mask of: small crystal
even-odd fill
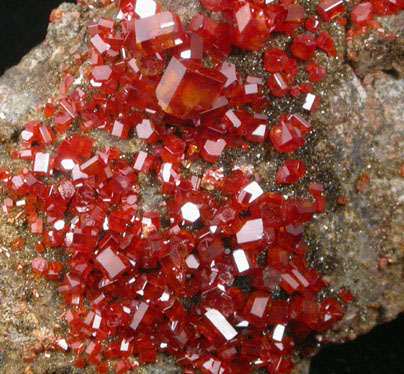
[[[172,12],[166,11],[167,12],[158,13],[149,17],[137,19],[134,23],[136,42],[137,45],[147,56],[183,44],[185,39],[185,32],[180,19],[177,15]]]
[[[184,220],[185,220],[192,223],[196,222],[200,217],[200,212],[198,206],[190,202],[188,202],[181,207],[181,214]]]
[[[237,332],[233,327],[219,311],[215,309],[209,309],[205,314],[205,316],[226,340],[229,341],[233,339],[238,334]]]
[[[317,7],[317,11],[322,18],[327,22],[336,18],[345,13],[345,9],[344,2],[343,0],[325,0],[321,2],[320,2],[318,6]]]
[[[219,139],[216,141],[211,140],[207,139],[201,151],[201,156],[207,161],[213,163],[218,161],[222,153],[226,146],[226,141],[223,139]]]
[[[316,111],[320,101],[320,98],[314,94],[308,93],[305,98],[304,104],[303,105],[303,109],[312,113]]]
[[[261,240],[263,236],[263,223],[262,219],[255,219],[253,220],[247,220],[240,230],[239,230],[236,235],[238,244],[245,244]]]
[[[52,162],[50,154],[48,153],[36,152],[33,167],[33,172],[39,174],[46,175],[50,175],[54,172],[53,171],[51,163]]]
[[[109,279],[113,279],[117,277],[123,273],[127,268],[127,267],[120,257],[110,248],[107,248],[101,252],[96,257],[96,261],[106,273],[108,275]]]
[[[306,61],[311,60],[314,56],[317,46],[316,42],[314,38],[307,34],[300,34],[295,36],[291,47],[291,51],[294,56]]]

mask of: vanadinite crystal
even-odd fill
[[[364,2],[366,3],[359,4],[355,6],[351,13],[351,18],[354,25],[358,27],[367,26],[369,23],[373,18],[373,11],[372,4],[369,2]]]
[[[149,17],[139,19],[134,21],[134,31],[137,45],[144,54],[148,55],[168,49],[183,44],[185,39],[185,32],[178,16],[171,12],[161,12],[163,13],[158,13]]]
[[[327,0],[317,3],[317,14],[292,1],[201,0],[202,6],[212,13],[195,15],[185,28],[178,14],[162,8],[156,0],[119,0],[115,19],[103,18],[89,25],[88,52],[73,54],[76,65],[64,70],[58,95],[43,106],[42,120],[27,123],[20,135],[20,147],[11,151],[11,157],[25,166],[20,170],[0,169],[0,180],[7,195],[0,209],[13,220],[25,218],[38,254],[30,263],[36,278],[59,281],[58,289],[68,307],[62,316],[71,331],[58,339],[57,350],[74,352],[76,368],[94,365],[96,371],[123,373],[136,369],[141,362],[155,362],[160,352],[173,355],[185,374],[249,374],[256,366],[272,374],[288,373],[304,339],[329,329],[344,317],[344,308],[337,298],[348,304],[355,298],[346,288],[327,290],[327,298],[317,296],[328,284],[304,256],[311,250],[304,238],[304,226],[327,208],[327,183],[314,181],[305,142],[314,130],[310,116],[319,108],[325,111],[317,83],[328,75],[325,67],[338,53],[326,23],[341,21],[346,11],[343,0]],[[391,14],[404,8],[403,1],[373,0],[356,4],[350,15],[354,28],[363,30],[376,24],[372,16]],[[255,50],[252,72],[239,71],[236,62]],[[60,248],[66,253],[65,263],[48,261],[47,252]],[[101,130],[114,139],[115,148],[91,138]],[[260,166],[267,161],[266,149],[279,167],[272,174]],[[271,41],[271,33],[284,33],[288,38],[287,44],[278,43],[278,36]],[[13,246],[20,251],[25,242],[19,238]],[[291,113],[279,111],[290,103]],[[307,197],[299,197],[298,191],[306,190]],[[295,182],[300,189],[293,192]]]
[[[266,21],[266,17],[263,9],[249,2],[245,2],[234,10],[235,26],[235,45],[241,48],[249,50],[260,50],[269,38],[270,32]]]
[[[345,13],[345,11],[344,0],[325,0],[321,2],[320,2],[318,6],[317,5],[317,10],[319,14],[323,19],[323,20],[327,22],[335,18],[340,16]]]
[[[202,111],[210,108],[213,103],[220,93],[226,81],[225,77],[219,72],[213,69],[206,68],[201,64],[191,60],[179,60],[172,58],[156,90],[156,95],[160,106],[165,112],[182,118],[195,111]]]

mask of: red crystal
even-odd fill
[[[112,71],[111,67],[107,65],[103,65],[99,66],[96,66],[94,67],[92,72],[92,76],[94,80],[99,82],[106,81],[111,77]]]
[[[264,233],[263,227],[263,223],[262,219],[257,219],[253,220],[246,220],[243,225],[237,233],[236,236],[238,245],[244,246],[248,248],[255,245],[263,239]]]
[[[269,359],[269,363],[267,367],[266,368],[268,373],[271,374],[285,374],[291,372],[294,367],[293,363],[291,358],[282,356],[275,355],[271,355]]]
[[[37,152],[34,157],[33,166],[33,170],[34,174],[43,175],[51,175],[53,172],[53,160],[49,153],[47,153]]]
[[[147,174],[152,167],[153,169],[155,161],[153,157],[149,155],[145,152],[144,151],[140,151],[135,157],[132,166],[135,171],[142,172]]]
[[[33,260],[31,265],[34,272],[38,274],[44,274],[47,272],[48,268],[48,261],[40,257],[37,258]]]
[[[345,13],[345,9],[344,2],[343,0],[325,0],[321,2],[320,2],[318,6],[317,7],[317,11],[319,15],[323,18],[323,20],[327,22],[336,18],[340,16]]]
[[[235,28],[235,39],[234,43],[237,47],[248,50],[257,51],[262,49],[263,45],[269,38],[270,33],[268,29],[264,12],[261,8],[249,2],[246,2],[234,10]]]
[[[180,19],[177,15],[172,12],[167,11],[167,12],[158,13],[149,17],[138,19],[134,21],[134,29],[137,46],[141,49],[144,54],[148,55],[160,52],[167,49],[183,44],[185,39],[185,32]]]
[[[180,162],[183,158],[186,145],[184,141],[178,137],[174,135],[169,135],[165,140],[165,145],[161,155],[162,160],[165,162],[174,164]]]
[[[346,303],[349,303],[353,301],[354,299],[354,297],[350,291],[345,288],[342,288],[339,293],[339,295],[340,299]]]
[[[305,26],[306,30],[311,31],[309,32],[315,33],[319,30],[320,26],[320,21],[316,18],[312,16],[311,16],[309,17],[308,17],[305,23]]]
[[[276,73],[281,71],[284,69],[288,59],[286,52],[280,49],[274,48],[267,50],[264,54],[264,67],[268,72],[272,73]]]
[[[268,88],[270,89],[272,95],[276,97],[281,97],[287,94],[289,87],[283,74],[281,73],[277,73],[270,75],[270,76],[267,81]]]
[[[218,24],[208,17],[203,15],[197,15],[190,22],[188,29],[202,38],[203,42],[203,47],[204,53],[216,60],[222,60],[230,54],[231,50],[231,45],[233,41],[233,31],[231,26],[226,23],[222,23]]]
[[[274,146],[278,152],[285,153],[289,153],[294,151],[303,146],[305,140],[304,135],[298,127],[293,126],[292,122],[284,120],[281,120],[279,124],[275,125],[270,132],[270,138]]]
[[[305,97],[305,99],[302,107],[307,111],[312,113],[316,111],[320,102],[320,98],[314,94],[308,93]]]
[[[126,373],[128,371],[132,369],[132,365],[131,364],[127,359],[123,358],[119,360],[114,366],[115,373],[120,374]]]
[[[216,346],[220,346],[226,342],[230,341],[237,336],[237,332],[234,328],[218,310],[214,309],[209,309],[204,315],[204,323],[201,327],[202,331],[205,336],[212,344]]]
[[[326,75],[326,68],[322,67],[318,65],[313,60],[306,68],[306,70],[309,74],[309,80],[312,82],[317,82],[324,78]]]
[[[351,13],[351,19],[353,23],[356,27],[361,27],[368,26],[371,20],[373,20],[373,10],[372,3],[368,2],[364,2],[364,3],[359,4],[354,7]]]
[[[275,269],[281,270],[286,268],[287,267],[289,258],[288,253],[286,250],[280,247],[276,246],[273,246],[268,249],[267,256],[267,264],[271,267]]]
[[[281,23],[274,29],[277,31],[283,32],[290,36],[292,36],[295,30],[296,30],[303,24],[305,17],[305,12],[303,7],[299,5],[295,4],[291,4],[286,7],[286,15],[282,23]]]
[[[317,46],[316,41],[310,35],[306,34],[300,34],[295,36],[291,47],[291,51],[294,56],[303,60],[307,61],[311,60],[314,56]]]
[[[45,117],[49,117],[48,118],[52,117],[56,109],[56,107],[55,105],[51,103],[46,103],[48,104],[45,104],[43,113]]]
[[[157,142],[158,138],[157,132],[156,132],[154,124],[151,120],[145,118],[142,122],[136,125],[136,130],[138,138],[141,139],[147,143],[151,144],[155,144]]]
[[[273,31],[278,27],[282,26],[288,14],[288,12],[282,5],[278,4],[271,2],[273,3],[268,3],[264,8],[264,12],[267,18],[267,24],[271,33]]]
[[[210,108],[219,95],[222,88],[226,80],[222,74],[213,69],[207,68],[195,61],[187,60],[180,61],[175,58],[172,58],[156,90],[156,94],[159,104],[164,111],[178,117],[184,118],[192,112],[206,110]]]
[[[322,184],[316,183],[310,183],[309,185],[309,189],[308,189],[311,195],[315,198],[321,197],[324,190],[324,186]]]
[[[127,266],[117,254],[110,248],[106,248],[96,256],[96,261],[100,266],[101,268],[109,278],[109,279],[113,279],[117,277],[123,273],[127,268]]]
[[[237,272],[240,275],[247,275],[254,272],[254,271],[258,266],[255,259],[253,255],[248,252],[241,249],[239,249],[232,252],[232,255],[236,266]]]
[[[326,52],[328,57],[334,57],[337,55],[337,51],[334,42],[333,38],[326,32],[322,32],[317,38],[316,41],[318,48]]]
[[[263,291],[255,291],[249,295],[243,314],[250,324],[259,328],[264,327],[267,321],[268,312],[271,306],[271,296]]]
[[[223,139],[219,139],[215,141],[211,140],[207,139],[201,150],[201,157],[207,161],[213,163],[218,161],[222,153],[226,146],[226,141]]]
[[[404,9],[404,2],[401,0],[372,0],[372,7],[375,14],[380,16],[391,15],[395,14],[399,11],[403,9]]]
[[[324,331],[328,329],[335,323],[341,320],[345,316],[345,311],[341,304],[335,299],[328,298],[323,301],[320,308],[319,313],[319,321],[317,331]]]
[[[187,32],[187,37],[185,43],[180,46],[176,48],[176,52],[175,55],[179,55],[182,59],[202,60],[203,54],[204,42],[201,36],[194,32]],[[163,64],[162,68],[165,66]]]
[[[59,280],[61,276],[61,273],[64,267],[62,263],[60,262],[51,262],[53,263],[49,263],[48,268],[44,275],[45,279],[50,280]]]
[[[201,4],[208,10],[214,12],[222,11],[226,10],[231,9],[234,3],[234,0],[200,0]]]
[[[119,12],[116,18],[121,19],[130,20],[137,17],[142,18],[149,17],[156,14],[157,12],[161,11],[161,8],[155,0],[119,0]]]

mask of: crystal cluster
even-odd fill
[[[288,197],[265,189],[256,173],[235,163],[233,169],[226,171],[217,163],[229,149],[248,150],[251,143],[263,143],[287,157],[273,177],[279,185],[303,183],[307,171],[304,162],[295,158],[292,153],[305,146],[306,138],[314,129],[308,117],[317,110],[321,99],[312,85],[327,76],[326,69],[314,60],[320,54],[331,59],[338,54],[333,38],[323,28],[324,23],[341,21],[346,12],[344,0],[324,0],[317,5],[317,15],[307,16],[304,8],[293,1],[200,0],[208,11],[222,13],[223,22],[216,22],[205,14],[196,15],[186,27],[175,13],[165,10],[154,0],[119,0],[116,19],[103,18],[89,25],[89,50],[83,53],[72,52],[77,67],[85,64],[86,88],[75,83],[76,69],[66,70],[57,96],[42,107],[43,120],[27,123],[20,135],[20,147],[12,151],[12,158],[26,160],[27,166],[14,173],[7,169],[0,169],[0,178],[8,195],[2,206],[2,213],[26,218],[30,233],[38,238],[37,253],[61,247],[68,257],[65,265],[38,257],[31,263],[35,276],[59,281],[58,289],[68,307],[63,317],[70,329],[68,336],[60,339],[56,348],[65,351],[70,349],[78,356],[74,364],[81,369],[91,362],[99,373],[107,373],[112,361],[117,374],[139,367],[134,355],[142,362],[155,362],[159,351],[173,355],[185,374],[247,374],[257,366],[272,374],[289,372],[293,367],[292,357],[300,342],[314,332],[323,332],[344,317],[344,306],[335,298],[318,296],[329,283],[304,259],[309,247],[303,238],[304,226],[327,207],[323,184],[308,184],[309,198]],[[351,14],[352,25],[359,30],[377,25],[373,16],[392,14],[404,8],[404,2],[396,0],[375,0],[355,5]],[[242,76],[227,58],[235,48],[261,52],[265,77]],[[147,175],[156,181],[165,200],[163,217],[160,211],[145,211],[141,204],[143,196],[139,181]],[[91,137],[93,131],[105,131],[117,139],[137,138],[145,144],[142,150],[130,156],[113,147],[104,147]],[[270,102],[286,95],[300,103],[301,112],[284,113],[278,118],[269,118],[263,112]],[[285,50],[267,46],[272,33],[283,33],[290,37],[290,46]],[[206,166],[203,175],[191,175],[187,170],[196,161]],[[341,289],[338,297],[346,304],[354,299],[349,290]],[[307,82],[296,84],[298,72],[306,74]],[[241,281],[247,284],[249,291],[239,286]],[[264,84],[270,91],[264,95]]]

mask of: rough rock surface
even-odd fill
[[[330,281],[330,287],[326,292],[338,291],[342,285],[350,289],[356,300],[348,306],[346,318],[329,331],[317,337],[317,341],[343,342],[368,331],[375,325],[392,319],[404,309],[404,284],[403,280],[404,250],[404,179],[400,175],[400,168],[404,161],[404,123],[402,118],[404,90],[402,47],[404,13],[381,22],[397,38],[386,38],[372,32],[347,46],[345,42],[345,29],[336,26],[330,31],[338,41],[339,59],[325,62],[329,73],[328,80],[315,88],[325,96],[322,105],[312,122],[317,128],[308,145],[297,154],[304,159],[313,180],[325,183],[329,203],[326,213],[316,217],[305,232],[311,249],[309,259]],[[33,363],[24,362],[20,354],[28,347],[34,347],[40,353],[54,334],[64,329],[60,316],[62,311],[56,285],[45,281],[33,279],[29,265],[36,254],[33,240],[27,233],[23,222],[11,222],[1,215],[0,232],[0,372],[5,374],[24,373],[52,374],[93,373],[93,368],[82,370],[74,368],[72,355],[52,352],[41,352]],[[50,25],[46,40],[26,56],[19,65],[9,70],[0,80],[0,167],[19,168],[24,163],[9,160],[9,150],[18,139],[19,131],[28,120],[37,118],[36,106],[56,94],[62,67],[69,63],[69,50],[76,45],[82,49],[86,38],[86,24],[100,17],[100,11],[64,3],[59,9],[64,13],[60,20]],[[274,172],[282,157],[262,147],[257,147],[248,154],[228,154],[222,162],[225,168],[235,156],[243,164],[253,166],[262,177],[266,190],[279,189],[274,182]],[[162,2],[165,6],[178,12],[185,22],[202,9],[191,0],[167,0]],[[116,141],[101,133],[93,133],[93,137],[102,145],[116,143],[128,155],[144,146],[135,140]],[[141,367],[137,373],[181,373],[170,358],[161,356],[158,364]],[[234,60],[242,70],[260,73],[254,54],[240,56],[235,53]],[[11,243],[17,234],[23,236],[26,246],[17,252],[12,249]],[[295,373],[307,373],[308,360],[297,356]],[[275,102],[267,111],[274,118],[282,107],[291,104],[285,101]],[[357,184],[366,173],[370,181],[360,194],[357,189]],[[61,252],[53,251],[45,254],[46,258],[64,260]],[[288,193],[303,194],[303,182],[292,190],[280,189]],[[307,347],[307,353],[313,353],[319,345],[313,340]],[[302,1],[307,9],[313,8],[315,1]],[[102,10],[103,15],[115,10],[111,7]],[[16,271],[16,264],[22,264],[23,273]],[[348,201],[345,205],[337,202],[342,196]],[[370,84],[363,86],[361,81],[362,76]],[[196,167],[196,171],[204,169],[202,164]],[[393,51],[386,58],[385,51]],[[284,43],[283,39],[273,43]]]

